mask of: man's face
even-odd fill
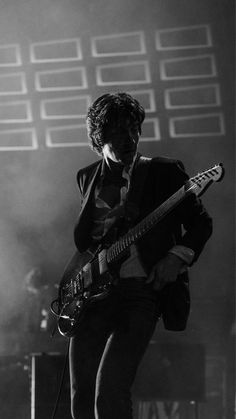
[[[137,148],[140,134],[139,133],[139,127],[137,123],[126,121],[121,125],[114,129],[114,128],[107,129],[106,134],[108,141],[103,148],[103,155],[105,159],[108,158],[114,161],[122,164],[128,166],[132,163],[137,151]]]

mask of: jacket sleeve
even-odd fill
[[[197,260],[203,249],[207,241],[212,233],[212,218],[211,218],[203,205],[201,200],[193,193],[184,199],[185,200],[178,206],[177,211],[177,215],[184,229],[183,234],[178,244],[185,246],[192,249],[195,254],[193,259],[192,264]],[[175,179],[182,179],[181,184],[185,183],[189,179],[185,171],[182,163],[179,160],[175,168]]]

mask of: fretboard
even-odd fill
[[[117,261],[121,258],[123,254],[131,245],[135,243],[141,238],[156,225],[170,212],[185,198],[188,192],[185,186],[182,186],[181,188],[163,203],[140,222],[134,227],[131,229],[110,247],[107,251],[107,263],[113,263]]]

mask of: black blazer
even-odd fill
[[[148,274],[156,262],[164,256],[168,250],[176,244],[184,245],[194,250],[195,254],[193,263],[197,260],[205,244],[212,232],[212,221],[199,199],[192,193],[169,215],[139,241],[137,245],[140,257]],[[179,161],[163,157],[152,158],[149,164],[148,174],[147,174],[139,207],[139,214],[134,224],[141,220],[181,187],[188,179],[188,177],[184,170],[183,164]],[[88,249],[91,244],[91,239],[90,235],[92,218],[91,216],[92,202],[95,186],[101,174],[103,161],[100,160],[80,170],[77,175],[78,184],[81,195],[81,209],[77,223],[74,232],[74,238],[77,249],[82,252]],[[131,191],[137,179],[138,164],[133,172],[131,182]]]

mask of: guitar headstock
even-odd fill
[[[203,172],[198,174],[190,179],[189,180],[186,185],[186,192],[192,192],[196,194],[197,196],[201,196],[213,182],[217,182],[221,181],[224,175],[225,171],[221,162],[220,164],[216,165],[213,167]]]

